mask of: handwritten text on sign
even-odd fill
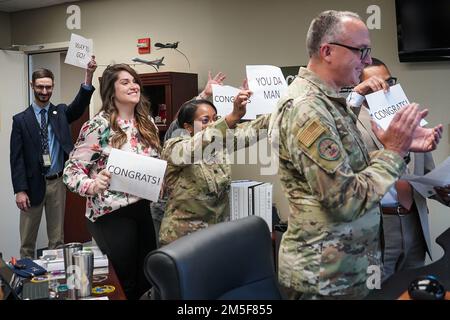
[[[213,94],[213,103],[217,109],[217,113],[222,117],[227,115],[232,112],[234,100],[240,89],[231,86],[212,84]],[[247,105],[247,112],[245,117],[244,115],[244,119],[248,119],[248,111],[253,108],[252,98],[251,96]]]
[[[122,151],[117,149],[112,149],[108,161],[106,168],[111,173],[110,190],[125,192],[131,194],[153,201],[158,200],[167,164],[166,161],[129,152]]]
[[[275,66],[265,65],[248,65],[246,68],[247,77],[249,88],[253,93],[252,98],[252,102],[255,107],[247,109],[247,113],[254,115],[272,113],[278,101],[286,92],[287,88],[287,84],[280,68]]]
[[[403,90],[399,83],[391,87],[386,93],[382,90],[369,94],[365,96],[370,109],[370,114],[375,122],[382,128],[386,130],[396,113],[402,108],[406,106],[410,103]],[[423,119],[420,123],[421,127],[428,123]]]
[[[72,33],[68,51],[66,56],[65,63],[77,66],[86,69],[89,62],[93,53],[93,41],[90,39],[86,39],[78,35]]]

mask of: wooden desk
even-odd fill
[[[91,296],[85,299],[108,296],[109,300],[126,300],[126,297],[113,267],[109,262],[108,269],[108,274],[102,274],[94,275],[94,283],[92,284],[92,288],[97,286],[110,285],[115,287],[114,292],[101,294],[91,294]],[[77,299],[76,297],[72,296],[73,292],[68,291],[64,292],[59,292],[57,299],[60,300],[80,300],[80,298]],[[95,277],[103,276],[103,275],[108,277],[106,279],[100,282],[95,282]],[[63,284],[67,281],[64,279],[59,279],[58,282]]]
[[[92,294],[93,297],[99,296],[108,296],[109,300],[126,300],[126,297],[114,269],[111,264],[112,263],[109,263],[108,268],[108,278],[102,282],[96,283],[93,284],[93,287],[98,286],[107,285],[111,285],[115,287],[115,291],[111,293],[98,295],[96,294]]]

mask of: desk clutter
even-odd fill
[[[36,260],[24,259],[16,261],[13,267],[13,271],[22,277],[30,278],[30,284],[38,284],[42,287],[47,284],[46,289],[49,293],[49,298],[58,299],[78,299],[91,298],[95,295],[114,292],[115,288],[109,284],[107,287],[97,285],[108,279],[108,259],[106,255],[102,253],[98,247],[94,246],[84,246],[80,243],[68,243],[58,249],[48,250],[43,250],[42,255]]]
[[[13,257],[9,263],[0,258],[0,300],[40,300],[44,299],[65,300],[121,300],[126,298],[124,294],[112,265],[109,265],[107,256],[101,252],[97,246],[84,246],[79,243],[69,243],[56,250],[44,250],[38,260],[25,259],[17,260]],[[66,261],[67,268],[65,268],[65,259]]]
[[[32,260],[28,258],[17,260],[13,257],[10,264],[12,271],[18,275],[23,278],[29,278],[45,274],[47,270],[41,266],[37,264]]]
[[[34,262],[44,268],[49,272],[60,271],[64,272],[65,268],[64,257],[64,250],[62,247],[61,249],[45,250],[42,251],[42,256]],[[100,249],[96,246],[84,246],[82,250],[93,252],[94,258],[94,268],[108,267],[108,259],[106,255],[102,253]],[[74,242],[70,244],[67,244],[67,246],[74,246]]]

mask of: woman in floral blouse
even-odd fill
[[[160,147],[158,132],[149,115],[149,103],[142,93],[142,85],[137,73],[126,64],[116,64],[106,68],[101,78],[100,89],[102,104],[100,112],[83,125],[76,143],[65,166],[63,178],[64,182],[71,191],[87,198],[86,213],[88,229],[101,250],[106,254],[114,267],[128,299],[138,299],[150,286],[143,272],[144,257],[156,247],[154,229],[148,201],[127,193],[108,190],[111,175],[105,168],[112,148],[151,157],[159,157]]]

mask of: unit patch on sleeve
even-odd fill
[[[317,145],[319,156],[324,159],[329,161],[333,161],[339,159],[340,155],[340,149],[338,143],[332,138],[328,136],[326,136],[319,141]]]

